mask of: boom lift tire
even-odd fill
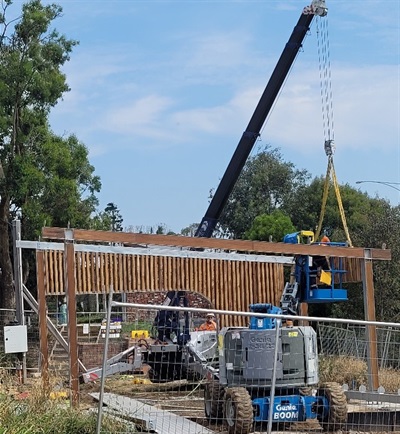
[[[216,380],[212,380],[206,384],[204,390],[204,401],[205,413],[206,417],[209,422],[221,422],[223,419],[223,407],[225,388]]]
[[[254,419],[252,401],[250,395],[245,387],[233,387],[225,389],[225,393],[223,406],[224,420],[230,434],[247,434],[251,432],[253,424],[253,417]]]
[[[318,415],[318,419],[324,431],[336,431],[342,428],[342,426],[347,422],[347,401],[346,396],[339,384],[334,382],[322,383],[317,392],[317,396],[324,396],[328,400],[329,406],[328,414],[324,416],[321,414]]]

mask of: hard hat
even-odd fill
[[[214,313],[207,313],[207,315],[205,316],[210,317],[215,317]]]
[[[325,235],[324,235],[321,240],[321,242],[330,242],[330,239]]]

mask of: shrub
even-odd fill
[[[350,357],[337,356],[333,357],[329,356],[321,356],[319,360],[319,377],[321,382],[336,382],[340,384],[347,384],[352,388],[358,388],[361,384],[366,384],[368,369],[366,362],[362,360]]]
[[[368,366],[365,361],[351,357],[339,356],[320,356],[319,363],[319,378],[321,383],[328,382],[336,382],[340,384],[348,384],[351,389],[358,389],[360,385],[368,385]],[[400,371],[392,368],[379,370],[379,385],[384,387],[386,392],[391,393],[396,393],[400,388]]]

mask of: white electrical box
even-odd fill
[[[11,325],[9,326],[4,326],[4,341],[5,353],[25,353],[28,351],[27,338],[27,326],[23,325]]]

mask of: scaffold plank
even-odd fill
[[[146,429],[157,434],[214,434],[209,429],[185,418],[165,410],[162,410],[150,405],[144,403],[136,399],[111,393],[104,393],[103,399],[103,403],[109,407],[132,418],[143,422]],[[91,395],[94,399],[99,400],[99,393],[92,393]]]

